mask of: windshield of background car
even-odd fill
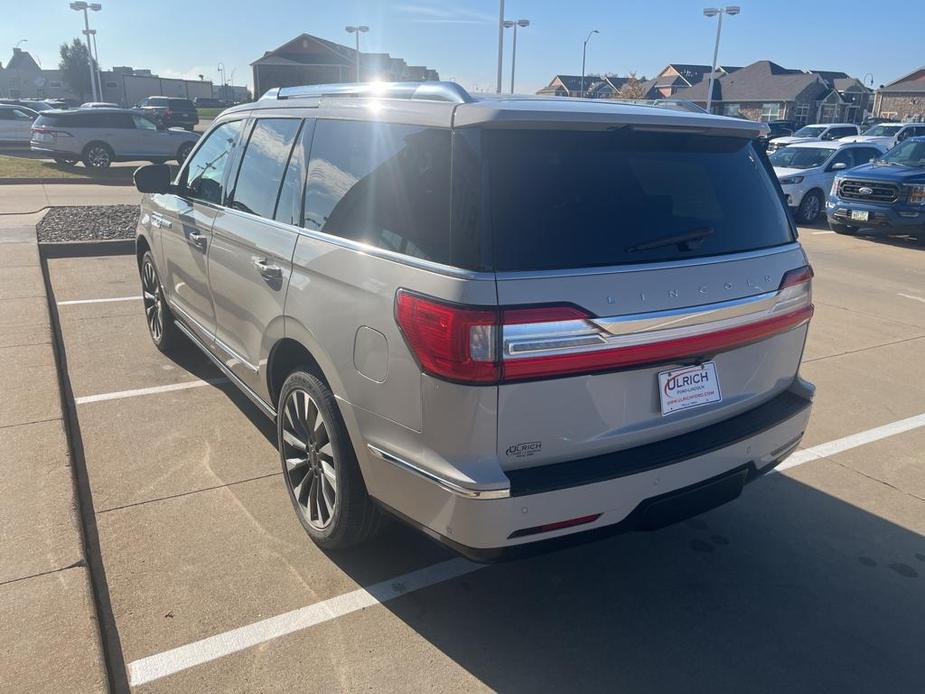
[[[826,127],[812,126],[805,126],[797,131],[793,136],[800,137],[817,137],[821,135],[824,131]]]
[[[890,137],[895,136],[902,127],[901,125],[876,125],[864,132],[863,135],[868,136],[888,136]]]
[[[481,148],[484,161],[481,188],[488,197],[484,218],[490,230],[494,270],[500,271],[531,271],[668,261],[756,250],[792,242],[793,238],[785,210],[769,170],[749,139],[686,133],[643,132],[628,128],[615,131],[580,132],[564,130],[483,130]],[[697,239],[687,244],[682,237],[694,235]]]
[[[881,160],[910,167],[925,167],[925,141],[906,141],[895,147],[881,157]]]
[[[822,166],[836,150],[828,148],[787,147],[776,151],[768,157],[774,167],[806,169]]]

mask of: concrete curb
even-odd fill
[[[61,242],[39,242],[39,250],[43,258],[89,257],[94,256],[134,255],[135,251],[135,239],[130,239],[73,241]]]
[[[61,177],[59,178],[0,178],[0,186],[8,185],[65,184],[89,184],[102,185],[125,186],[134,186],[133,179],[124,180],[120,178],[108,179],[103,178],[79,177]]]

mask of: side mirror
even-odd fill
[[[843,162],[838,162],[833,164],[830,168],[831,171],[835,171],[847,169],[848,167],[847,163]]]
[[[167,164],[150,164],[137,168],[132,176],[137,190],[143,193],[167,193],[172,192],[173,187],[170,179],[171,175],[170,168]]]

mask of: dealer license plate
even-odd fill
[[[658,373],[658,384],[662,415],[667,415],[677,411],[723,401],[722,397],[715,362],[707,362],[701,365],[684,367]]]
[[[868,221],[869,217],[869,211],[865,210],[851,210],[850,215],[851,220],[856,221]]]

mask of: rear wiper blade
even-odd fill
[[[713,228],[708,226],[691,229],[684,233],[661,237],[648,241],[635,244],[625,248],[625,253],[648,250],[674,245],[678,246],[681,251],[689,251],[699,247],[703,240],[714,234]]]

